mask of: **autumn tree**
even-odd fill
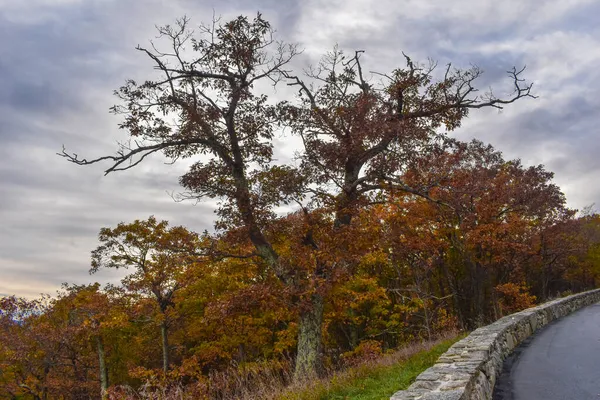
[[[510,282],[518,284],[526,279],[528,265],[535,252],[534,238],[544,231],[573,217],[573,211],[567,208],[564,195],[552,181],[553,174],[540,166],[524,167],[519,160],[506,161],[492,146],[476,141],[468,143],[455,142],[453,148],[416,166],[404,176],[409,181],[437,180],[439,184],[431,192],[439,202],[430,205],[437,208],[435,220],[430,223],[442,237],[446,243],[438,268],[442,270],[450,288],[460,320],[466,327],[473,328],[493,317],[492,307],[493,286]]]
[[[163,372],[167,372],[169,367],[169,327],[171,322],[169,312],[174,308],[173,295],[187,284],[185,275],[189,267],[197,261],[200,244],[199,236],[180,226],[168,227],[167,221],[158,221],[153,216],[143,221],[137,220],[129,224],[121,223],[114,229],[104,228],[100,231],[99,238],[101,245],[92,252],[92,266],[90,273],[96,272],[101,268],[130,269],[134,271],[122,279],[122,283],[128,292],[143,296],[150,296],[155,302],[160,314],[160,324]]]
[[[490,92],[479,96],[473,83],[481,74],[481,70],[475,67],[469,70],[453,69],[449,64],[439,79],[435,78],[436,63],[421,65],[404,56],[407,65],[388,73],[374,73],[367,75],[361,60],[362,50],[349,57],[336,49],[323,58],[319,66],[310,70],[307,79],[285,72],[289,84],[299,88],[299,105],[285,104],[281,106],[282,120],[303,140],[305,152],[300,155],[301,170],[306,182],[305,190],[310,196],[307,208],[328,208],[332,210],[333,225],[336,247],[346,249],[358,239],[349,227],[358,211],[369,203],[382,201],[381,193],[406,192],[434,202],[438,202],[430,193],[440,182],[435,179],[407,182],[403,175],[417,164],[445,150],[446,138],[438,132],[442,128],[448,131],[458,128],[470,109],[489,107],[500,108],[523,97],[531,97],[531,85],[524,84],[520,75],[523,70],[514,69],[508,72],[514,85],[514,93],[506,99],[497,98]],[[313,273],[318,282],[327,282],[334,266],[348,271],[350,264],[317,256]],[[312,325],[313,348],[319,349],[318,337],[313,333],[319,329],[321,315],[311,315]],[[319,254],[319,244],[314,241],[310,228],[304,238]],[[319,310],[322,299],[317,288],[311,310]],[[373,81],[373,74],[381,79]]]
[[[188,277],[189,284],[174,296],[175,305],[180,322],[172,334],[173,340],[187,349],[183,356],[195,359],[199,368],[205,373],[221,370],[232,365],[245,365],[263,360],[274,360],[283,355],[289,356],[295,346],[295,312],[281,282],[275,277],[264,263],[257,263],[252,260],[229,257],[223,257],[223,249],[228,248],[231,252],[236,246],[230,243],[226,235],[220,237],[212,247],[212,260],[204,264],[194,265]]]
[[[79,352],[83,353],[87,351],[85,344],[87,340],[95,350],[97,355],[97,367],[101,397],[106,398],[109,385],[109,373],[110,369],[107,344],[113,337],[117,336],[117,332],[127,326],[129,317],[125,311],[126,302],[121,289],[109,285],[102,291],[99,283],[88,285],[65,285],[64,290],[59,296],[59,302],[67,309],[71,325],[77,330],[78,336],[83,340]]]
[[[528,271],[528,282],[537,296],[543,299],[568,291],[577,292],[587,288],[597,286],[600,270],[599,256],[600,252],[600,218],[598,214],[585,212],[577,218],[568,219],[539,231],[532,241],[533,259],[532,266]]]
[[[337,50],[304,81],[287,69],[291,59],[298,54],[297,48],[274,40],[271,25],[259,14],[253,19],[241,16],[226,23],[201,26],[195,37],[186,18],[158,30],[171,47],[167,50],[138,47],[153,62],[162,77],[141,83],[131,80],[116,93],[123,103],[112,110],[126,116],[120,127],[128,131],[131,141],[121,146],[115,155],[86,160],[64,151],[60,154],[80,166],[108,161],[107,173],[130,169],[154,153],[161,152],[172,161],[194,157],[196,161],[180,181],[192,199],[217,198],[219,202],[217,228],[242,227],[255,252],[286,287],[302,289],[296,367],[296,377],[312,376],[320,370],[322,346],[321,334],[324,299],[333,268],[348,264],[325,257],[327,252],[314,238],[311,222],[303,223],[305,228],[296,239],[305,248],[298,256],[284,257],[276,250],[266,228],[278,206],[302,201],[308,217],[316,208],[332,207],[334,229],[340,232],[350,225],[356,208],[383,190],[403,190],[428,198],[428,187],[410,187],[400,180],[400,173],[414,156],[430,151],[438,128],[455,129],[470,109],[501,106],[530,95],[531,86],[523,84],[520,70],[509,71],[515,92],[505,100],[490,94],[478,95],[473,84],[482,72],[476,68],[464,71],[448,67],[438,80],[434,76],[435,64],[423,67],[406,57],[406,67],[381,75],[381,83],[374,83],[364,74],[359,52],[345,60]],[[274,133],[282,121],[304,140],[305,147],[300,170],[288,165],[278,165],[273,159]],[[264,92],[265,84],[275,84],[283,79],[300,90],[300,104],[272,104]],[[298,265],[304,265],[307,251],[312,265],[297,273]]]
[[[76,322],[70,302],[62,296],[52,299],[45,297],[31,301],[15,298],[5,298],[0,301],[2,321],[3,334],[3,346],[7,346],[9,358],[0,360],[1,379],[11,378],[6,383],[6,389],[13,398],[29,398],[44,400],[63,397],[80,398],[100,393],[96,384],[95,353],[87,351],[87,341],[81,334],[81,326]]]
[[[36,317],[47,309],[47,303],[41,299],[31,300],[12,296],[0,298],[0,330],[3,339],[0,344],[0,393],[3,397],[15,399],[25,395],[39,400],[48,398],[48,376],[56,359],[56,352],[46,351],[36,339],[41,329]],[[46,340],[47,345],[53,342],[55,335],[49,334]]]

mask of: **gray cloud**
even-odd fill
[[[511,158],[521,158],[527,164],[543,163],[556,173],[556,180],[567,194],[571,206],[580,207],[600,200],[600,165],[598,133],[600,101],[596,94],[600,89],[600,30],[596,21],[600,6],[595,0],[500,1],[382,0],[376,3],[365,0],[274,0],[213,2],[185,0],[166,2],[158,0],[30,0],[26,2],[0,1],[0,33],[3,39],[0,67],[0,237],[0,293],[34,296],[41,292],[54,292],[62,282],[118,281],[119,276],[108,272],[89,277],[89,252],[97,245],[96,236],[99,228],[153,215],[198,231],[211,228],[214,217],[211,204],[173,203],[167,192],[178,191],[177,179],[185,169],[185,164],[165,166],[160,156],[133,171],[102,177],[102,166],[76,167],[55,155],[63,144],[89,158],[114,152],[116,140],[125,138],[117,128],[119,118],[108,114],[108,108],[115,102],[111,92],[128,78],[145,79],[152,66],[134,47],[155,37],[155,24],[170,23],[186,13],[194,24],[211,20],[214,11],[225,18],[262,11],[285,40],[298,43],[305,51],[293,64],[299,68],[315,61],[337,43],[346,50],[366,49],[365,62],[369,70],[387,71],[403,64],[402,50],[418,61],[429,57],[465,68],[474,62],[486,71],[479,84],[484,88],[492,86],[499,95],[511,90],[505,76],[506,68],[528,64],[527,77],[534,81],[539,100],[524,100],[499,112],[492,110],[474,112],[461,129],[452,134],[463,139],[475,137],[493,144]],[[281,162],[289,159],[299,143],[286,135],[278,139],[276,153]],[[279,99],[293,94],[293,90],[282,86],[275,95]]]

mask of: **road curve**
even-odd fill
[[[523,342],[504,363],[504,370],[496,384],[493,400],[600,400],[600,303],[583,308],[550,324]]]

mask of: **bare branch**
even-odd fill
[[[223,146],[216,142],[205,139],[197,138],[192,139],[174,140],[166,141],[153,145],[139,146],[126,152],[121,149],[115,156],[105,156],[90,160],[84,159],[80,159],[76,153],[68,153],[63,145],[62,151],[58,155],[67,159],[68,161],[78,165],[89,165],[104,161],[113,161],[114,163],[111,167],[105,170],[105,175],[117,171],[121,171],[129,169],[137,165],[149,155],[158,151],[173,147],[187,146],[193,144],[201,144],[206,146],[212,150],[223,159],[223,161],[229,164],[233,162],[227,151]],[[128,166],[120,167],[127,161],[131,162]],[[133,159],[136,155],[140,155],[140,159],[133,161]]]

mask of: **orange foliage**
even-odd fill
[[[535,306],[536,296],[530,294],[525,284],[505,283],[507,284],[496,285],[495,290],[500,296],[498,303],[500,309],[501,315],[505,315],[517,312]]]

